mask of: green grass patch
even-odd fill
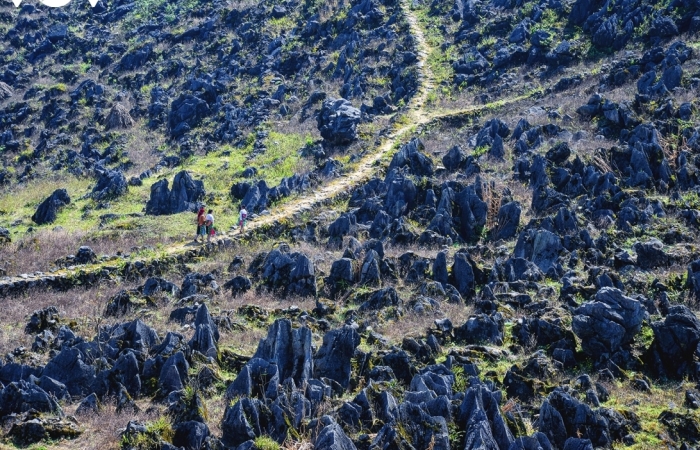
[[[284,178],[291,176],[300,169],[301,158],[299,151],[307,142],[311,142],[313,138],[310,134],[282,133],[270,131],[268,136],[265,140],[266,149],[264,153],[256,156],[250,161],[248,165],[256,168],[260,177],[264,179],[270,186],[275,186]]]
[[[278,450],[281,448],[279,444],[270,437],[268,436],[259,436],[254,441],[254,447],[259,450]]]
[[[124,435],[121,439],[121,447],[142,450],[148,450],[160,447],[160,441],[171,442],[174,436],[174,432],[171,424],[164,416],[146,424],[146,432],[134,435]]]
[[[250,154],[252,147],[236,148],[231,146],[225,145],[218,151],[203,157],[201,156],[194,156],[185,161],[183,168],[190,172],[194,178],[201,178],[205,180],[205,190],[209,193],[214,193],[224,195],[228,195],[233,180],[239,177],[241,172],[246,168],[246,161]]]
[[[294,28],[295,24],[294,20],[289,16],[285,16],[280,18],[274,18],[270,19],[267,23],[267,30],[274,36],[279,36],[285,32],[289,32]]]
[[[25,231],[30,226],[37,227],[30,219],[40,204],[57,189],[62,188],[66,189],[71,199],[71,204],[67,205],[59,212],[57,221],[49,226],[61,226],[70,231],[85,229],[85,224],[80,222],[82,213],[80,209],[83,202],[77,200],[89,192],[89,187],[95,182],[86,178],[77,178],[71,175],[60,175],[51,177],[36,179],[22,185],[14,186],[0,194],[0,222],[3,226]],[[13,223],[18,224],[12,227]]]
[[[453,46],[449,46],[444,52],[437,48],[432,48],[427,59],[427,63],[433,74],[435,81],[439,85],[446,81],[450,81],[454,76],[454,70],[452,66],[452,62],[457,59],[457,49]]]

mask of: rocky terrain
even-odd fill
[[[174,449],[477,450],[691,449],[700,446],[700,252],[700,126],[696,96],[700,83],[700,3],[638,0],[501,0],[199,1],[127,0],[51,8],[38,4],[0,5],[0,300],[0,448]],[[217,232],[211,244],[193,244],[196,207],[213,208]],[[251,215],[245,234],[237,233],[237,211],[243,205]]]

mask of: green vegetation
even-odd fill
[[[166,2],[166,0],[136,0],[135,6],[127,20],[123,23],[127,28],[138,26],[151,19],[159,10],[164,10],[166,21],[173,22],[179,18],[184,18],[198,6],[200,0],[185,0],[174,3]]]
[[[295,24],[293,18],[288,15],[283,16],[285,17],[277,18],[272,18],[268,21],[267,25],[267,29],[271,32],[273,36],[278,36],[292,30]]]
[[[474,157],[478,157],[483,155],[487,153],[489,149],[489,147],[487,146],[478,146],[480,147],[476,147],[473,151],[472,154]]]
[[[280,133],[275,131],[270,131],[268,136],[265,140],[266,149],[264,153],[254,157],[249,161],[248,166],[256,167],[261,175],[267,182],[271,186],[278,184],[283,178],[288,177],[300,170],[299,164],[301,160],[300,151],[311,137],[309,134]]]
[[[161,441],[171,443],[174,433],[171,423],[163,416],[154,421],[146,423],[146,433],[140,433],[134,436],[126,435],[122,436],[121,442],[121,446],[130,448],[136,450],[154,450],[160,448]]]
[[[271,437],[267,436],[260,436],[255,439],[254,442],[255,449],[260,450],[280,450],[281,448],[278,443],[274,441]]]

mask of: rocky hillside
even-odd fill
[[[692,449],[700,443],[700,350],[700,121],[696,96],[700,83],[700,4],[685,1],[507,0],[198,1],[134,0],[50,8],[38,3],[0,5],[0,291],[0,448],[174,449],[477,450]],[[196,207],[214,209],[216,233],[210,244],[193,243]],[[239,206],[250,211],[245,234],[237,228]]]

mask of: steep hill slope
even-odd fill
[[[0,7],[4,51],[0,55],[1,261],[0,389],[3,447],[162,449],[380,449],[494,449],[691,448],[700,441],[698,377],[700,324],[696,315],[700,268],[697,250],[700,211],[697,107],[699,6],[685,2],[493,1],[214,2],[141,0],[50,8],[29,4]],[[217,232],[210,244],[193,244],[195,208],[201,203],[214,210]],[[243,204],[251,214],[245,235],[237,233],[237,210]]]

